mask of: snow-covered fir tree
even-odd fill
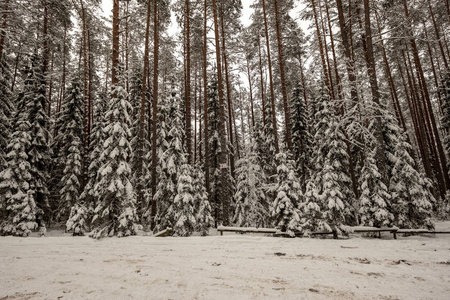
[[[66,223],[66,231],[72,231],[74,236],[81,236],[85,234],[88,230],[89,211],[86,206],[84,201],[79,201],[74,204],[71,209],[69,217]]]
[[[294,231],[299,230],[299,225],[300,219],[298,207],[302,196],[301,185],[295,173],[294,163],[290,158],[288,153],[281,152],[276,155],[277,167],[277,174],[276,178],[277,180],[274,189],[276,197],[270,208],[271,216],[273,218],[275,227],[283,232],[287,232],[289,235],[294,236]]]
[[[428,179],[414,168],[414,162],[409,153],[412,150],[410,144],[405,141],[405,138],[400,138],[395,148],[394,156],[396,161],[393,167],[389,188],[392,196],[391,207],[391,211],[394,216],[394,224],[399,227],[404,228],[424,228],[433,229],[435,224],[431,221],[432,205],[435,201],[430,189],[431,184]]]
[[[142,93],[142,68],[135,62],[131,68],[130,77],[130,102],[133,108],[132,121],[132,126],[131,130],[132,134],[131,146],[133,150],[131,160],[131,167],[133,171],[133,178],[132,182],[137,194],[137,209],[139,217],[145,214],[148,203],[148,199],[147,195],[150,188],[150,172],[151,168],[146,162],[146,154],[151,153],[151,148],[149,127],[146,125],[150,123],[150,99],[150,90],[147,86],[147,90],[145,98],[145,108],[143,128],[144,129],[142,142],[139,139],[140,122]],[[142,172],[140,175],[137,168],[142,163]],[[133,61],[139,61],[136,57]]]
[[[10,87],[11,75],[11,71],[5,57],[7,53],[3,53],[2,58],[0,62],[0,172],[6,167],[6,154],[5,152],[11,132],[11,130],[13,119],[13,115],[15,108],[12,99],[12,95]]]
[[[131,134],[128,124],[130,124],[130,119],[129,112],[132,108],[129,102],[127,93],[123,86],[123,80],[117,85],[113,86],[112,91],[112,96],[106,116],[109,123],[105,130],[106,139],[103,145],[103,151],[100,157],[102,164],[98,172],[100,177],[94,189],[98,202],[94,211],[94,216],[92,221],[94,228],[90,235],[94,238],[98,238],[115,235],[119,236],[127,236],[135,234],[135,224],[137,221],[135,205],[136,197],[131,181],[131,169],[128,161],[131,154],[130,140]]]
[[[367,146],[366,147],[364,164],[362,168],[359,180],[360,193],[359,202],[359,213],[361,225],[378,227],[390,225],[393,219],[393,215],[389,212],[389,208],[391,197],[387,186],[383,181],[383,176],[379,173],[376,161],[376,147],[374,146],[375,140],[370,137],[366,137]]]
[[[183,119],[180,109],[181,102],[176,90],[176,87],[173,83],[171,89],[166,98],[161,104],[165,108],[161,107],[161,113],[167,112],[160,117],[166,120],[160,124],[157,147],[159,179],[156,192],[154,196],[158,206],[157,210],[155,232],[160,231],[172,226],[174,226],[173,214],[166,213],[169,208],[173,203],[177,190],[177,180],[179,171],[181,166],[186,163],[186,152],[183,143],[184,136]]]
[[[266,111],[265,114],[266,118],[265,125],[263,129],[260,133],[262,137],[262,143],[263,155],[261,156],[263,168],[269,182],[273,183],[276,181],[274,177],[277,172],[276,165],[274,159],[276,153],[275,142],[275,135],[273,126],[272,113],[272,108],[270,103],[267,98],[265,107]]]
[[[174,198],[173,202],[169,208],[167,213],[171,216],[170,219],[173,219],[173,233],[178,236],[190,236],[194,232],[196,224],[196,220],[194,208],[195,208],[193,180],[192,175],[192,166],[188,164],[183,164],[180,168],[177,180],[177,192]]]
[[[29,146],[26,150],[28,155],[28,159],[30,163],[30,169],[31,179],[30,184],[33,188],[33,194],[36,202],[38,218],[42,220],[44,213],[49,208],[48,197],[49,194],[47,184],[49,177],[49,168],[51,159],[50,136],[48,130],[51,121],[46,112],[46,108],[49,104],[46,95],[46,86],[43,78],[41,61],[36,54],[31,57],[30,63],[26,68],[26,77],[24,85],[24,93],[21,101],[25,108],[28,120],[30,124],[30,132],[31,142]]]
[[[296,170],[303,185],[307,184],[305,179],[309,178],[309,161],[311,153],[311,142],[312,138],[309,132],[308,127],[310,120],[308,120],[308,114],[302,96],[302,87],[297,83],[292,92],[292,96],[290,100],[291,105],[290,110],[291,114],[292,136],[292,152],[294,156]]]
[[[308,193],[314,195],[314,193],[323,214],[323,221],[322,226],[325,231],[333,231],[335,235],[340,234],[344,224],[348,223],[346,220],[351,214],[349,203],[355,197],[350,189],[351,184],[349,176],[347,175],[348,167],[348,155],[346,151],[345,137],[339,124],[332,105],[329,99],[327,90],[322,87],[319,97],[316,101],[316,107],[314,135],[314,141],[312,163],[314,167],[311,177],[313,184],[317,191]],[[306,199],[307,202],[315,200]]]
[[[106,157],[102,156],[104,142],[106,139],[106,135],[104,130],[110,121],[105,117],[107,109],[106,104],[106,99],[99,97],[96,105],[94,109],[93,123],[91,131],[89,149],[89,165],[87,171],[87,182],[80,196],[80,200],[83,200],[90,211],[94,209],[96,204],[95,188],[100,178],[98,171],[105,162]]]
[[[79,80],[74,79],[66,92],[66,96],[62,105],[61,112],[56,123],[58,134],[55,138],[54,147],[55,160],[54,164],[57,166],[54,170],[53,176],[58,179],[56,185],[60,196],[58,206],[58,216],[68,216],[71,208],[79,198],[80,192],[80,180],[82,164],[83,138],[82,126],[83,122],[83,110],[84,100]]]
[[[219,110],[218,85],[217,77],[214,75],[208,82],[208,112],[209,148],[210,152],[208,156],[210,169],[210,201],[213,208],[216,225],[221,224],[228,225],[230,221],[226,216],[231,216],[232,214],[231,208],[232,198],[234,194],[234,181],[229,171],[229,168],[222,172],[220,165],[219,157],[221,157],[221,141],[219,133],[219,121],[220,123]],[[223,157],[228,157],[228,151]]]
[[[6,235],[27,236],[31,231],[37,227],[36,218],[36,205],[34,197],[34,190],[30,183],[32,179],[30,172],[30,164],[28,160],[27,150],[31,143],[31,136],[29,135],[30,125],[27,119],[27,115],[22,112],[16,118],[14,126],[15,130],[10,139],[6,148],[6,168],[0,172],[0,193],[4,196],[0,200],[0,233]]]
[[[256,151],[256,142],[254,137],[246,147],[244,157],[237,161],[236,176],[236,192],[234,197],[236,202],[233,223],[240,227],[265,227],[268,220],[268,205],[265,193],[266,178],[262,168],[260,159]]]
[[[394,218],[393,225],[406,228],[433,228],[434,224],[430,221],[432,210],[432,204],[436,202],[430,190],[430,183],[424,174],[418,172],[415,167],[415,163],[411,155],[413,152],[410,143],[408,143],[405,132],[400,128],[394,115],[387,110],[387,108],[381,107],[383,122],[383,135],[387,160],[387,172],[389,180],[389,192],[391,196],[391,203],[389,207],[389,212],[393,214]]]
[[[208,199],[208,194],[206,190],[205,183],[205,178],[203,170],[197,165],[194,169],[193,184],[194,192],[194,196],[196,223],[196,227],[195,231],[199,232],[203,236],[208,235],[209,229],[210,227],[214,226],[214,220],[212,216],[212,209],[210,203]]]

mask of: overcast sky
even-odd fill
[[[253,11],[254,10],[250,8],[250,5],[255,1],[253,0],[242,0],[243,8],[241,20],[241,21],[245,27],[246,26],[250,25],[251,21],[250,17]],[[106,17],[111,17],[112,13],[113,0],[102,0],[102,7]],[[178,31],[179,30],[178,25],[175,20],[173,13],[172,16],[172,23],[170,28],[169,29],[169,33],[174,33]],[[299,6],[294,9],[294,11],[290,13],[293,18],[297,18],[297,15],[300,10],[301,6]],[[306,32],[307,28],[306,24],[301,24],[304,30],[305,30]]]

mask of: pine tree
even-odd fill
[[[173,222],[173,231],[175,235],[182,236],[189,236],[195,231],[196,221],[194,209],[195,205],[194,198],[194,192],[192,174],[192,166],[188,164],[183,164],[180,169],[177,180],[177,193],[172,204],[168,209],[168,213],[174,221]]]
[[[294,231],[299,230],[300,220],[298,206],[302,196],[301,185],[295,173],[293,163],[286,153],[282,152],[276,155],[277,167],[277,181],[274,189],[276,197],[271,207],[271,215],[274,220],[275,227],[283,232],[287,232],[289,235],[294,236]]]
[[[266,180],[265,175],[262,169],[260,159],[256,152],[256,143],[253,138],[251,142],[245,149],[245,156],[237,162],[236,177],[237,184],[235,196],[236,202],[234,217],[234,223],[240,227],[263,227],[266,225],[268,218],[268,208],[267,201],[264,189],[266,184]]]
[[[33,194],[34,190],[30,183],[32,179],[30,172],[30,166],[26,149],[30,146],[31,142],[30,129],[30,125],[27,119],[27,115],[22,112],[18,115],[14,125],[15,130],[10,139],[6,149],[7,154],[6,157],[7,162],[6,167],[0,174],[0,193],[4,196],[4,200],[0,201],[0,233],[6,235],[27,236],[31,231],[37,227],[36,218],[37,209]]]
[[[208,126],[209,136],[209,147],[210,155],[209,159],[210,173],[210,194],[211,204],[213,205],[214,217],[216,224],[229,224],[229,220],[227,218],[232,210],[231,200],[234,193],[234,181],[228,169],[222,173],[219,160],[221,156],[222,147],[219,132],[220,128],[218,88],[218,83],[217,78],[214,77],[208,81],[208,118],[209,122]],[[228,153],[223,156],[228,158]]]
[[[38,219],[43,222],[44,213],[49,210],[48,196],[49,194],[47,184],[49,177],[49,168],[51,159],[50,140],[48,129],[50,125],[50,119],[46,113],[45,109],[45,105],[47,105],[46,88],[42,72],[42,65],[40,60],[36,54],[31,57],[31,65],[27,66],[24,90],[24,95],[21,100],[25,107],[27,118],[30,124],[30,130],[31,142],[29,146],[26,150],[28,154],[28,158],[30,163],[30,171],[31,177],[30,186],[34,187],[33,193],[37,208]]]
[[[148,129],[148,126],[143,126],[144,131],[143,136],[143,149],[139,151],[139,145],[140,115],[139,113],[141,105],[142,87],[142,68],[135,63],[131,70],[130,79],[130,102],[133,108],[132,129],[131,128],[132,134],[131,146],[133,150],[131,160],[131,167],[133,171],[133,177],[132,181],[137,193],[142,193],[136,197],[138,201],[137,206],[138,215],[141,216],[145,214],[148,202],[148,196],[146,196],[150,187],[151,166],[149,166],[145,163],[147,160],[146,155],[151,151],[151,147]],[[145,112],[144,117],[144,124],[149,124],[149,114]],[[146,111],[150,103],[150,97],[146,97],[146,101],[145,105]],[[138,169],[140,164],[140,160],[142,160],[142,174],[139,175]]]
[[[128,112],[132,109],[128,99],[127,93],[123,87],[123,80],[117,85],[113,86],[112,97],[109,108],[106,114],[106,119],[111,121],[105,129],[106,139],[103,145],[103,151],[100,157],[102,164],[98,172],[100,177],[95,187],[95,195],[98,199],[94,213],[93,221],[94,229],[91,233],[92,238],[100,238],[106,236],[127,236],[135,234],[135,222],[137,221],[135,207],[136,196],[132,185],[130,181],[131,175],[131,169],[128,163],[130,157],[131,151],[130,143],[131,133],[128,127],[130,123],[130,117]]]
[[[69,217],[66,223],[66,231],[73,231],[73,236],[83,236],[88,230],[88,224],[89,212],[83,200],[75,203],[75,205],[71,208]]]
[[[205,185],[205,178],[203,170],[198,166],[194,168],[193,184],[194,194],[195,211],[196,217],[196,227],[195,231],[200,232],[201,235],[204,236],[208,235],[209,228],[214,226],[214,220],[212,216],[212,211]]]
[[[55,169],[56,173],[53,175],[60,179],[56,185],[59,191],[60,199],[58,206],[58,216],[66,216],[69,214],[71,207],[75,204],[79,197],[80,193],[80,182],[82,158],[81,154],[83,146],[82,142],[83,136],[82,126],[83,118],[83,109],[84,99],[82,94],[81,85],[78,80],[74,80],[68,89],[66,97],[62,106],[61,114],[57,121],[58,131],[58,135],[55,140],[56,164],[61,167]]]
[[[323,215],[323,229],[327,231],[333,231],[335,235],[340,234],[343,228],[343,224],[347,223],[346,218],[351,214],[350,207],[348,203],[354,196],[350,189],[350,179],[346,172],[348,169],[348,155],[346,151],[345,137],[334,113],[334,110],[329,100],[327,90],[322,88],[319,98],[316,102],[315,126],[314,131],[315,132],[312,164],[315,167],[311,177],[314,181],[314,185],[317,189],[316,198],[320,200],[319,206]]]
[[[424,175],[419,173],[414,167],[414,162],[409,153],[412,147],[406,142],[404,138],[401,138],[395,148],[394,154],[396,162],[392,170],[392,175],[389,188],[392,196],[391,212],[393,213],[395,225],[404,228],[421,228],[425,227],[429,229],[433,229],[434,225],[431,220],[432,204],[435,200],[429,189],[431,185],[429,181]]]
[[[94,111],[93,125],[92,128],[90,138],[89,164],[87,172],[87,182],[80,196],[80,200],[83,200],[88,208],[89,212],[93,211],[96,205],[95,200],[96,199],[95,192],[95,187],[99,181],[98,171],[105,162],[106,157],[102,156],[104,141],[106,140],[105,127],[109,124],[108,120],[105,116],[107,109],[106,104],[106,100],[100,97]]]
[[[376,153],[375,148],[369,145],[369,149],[367,149],[363,167],[361,171],[360,184],[361,195],[359,201],[359,210],[361,225],[378,227],[390,225],[394,216],[389,212],[389,208],[391,197],[389,193],[388,188],[383,182],[383,178],[379,172],[375,160]]]
[[[184,132],[183,127],[182,114],[180,110],[180,100],[177,94],[175,86],[172,86],[171,90],[164,101],[161,105],[161,112],[167,112],[160,117],[166,120],[160,123],[157,145],[159,179],[156,192],[154,196],[158,204],[158,212],[156,218],[155,232],[163,230],[174,225],[173,214],[166,213],[174,201],[174,197],[177,192],[177,178],[181,166],[186,163],[186,154],[183,142]]]
[[[8,64],[5,58],[5,52],[0,61],[0,172],[6,167],[6,155],[5,151],[8,143],[8,140],[11,134],[11,127],[13,120],[14,106],[12,100],[12,95],[10,87],[11,72]]]
[[[304,184],[306,184],[306,179],[309,178],[309,165],[311,142],[311,136],[308,129],[308,124],[310,123],[302,95],[302,87],[297,83],[292,92],[292,96],[290,100],[291,104],[291,116],[292,148],[293,146],[292,152],[294,156],[296,171],[300,177],[300,181]]]

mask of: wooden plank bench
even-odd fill
[[[450,231],[439,231],[423,229],[399,229],[397,230],[392,232],[395,240],[396,238],[397,240],[397,234],[407,234],[411,235],[426,234],[450,234]]]
[[[278,230],[273,228],[266,228],[246,227],[232,227],[224,226],[220,226],[216,229],[220,232],[220,235],[223,235],[223,232],[234,232],[243,234],[248,233],[261,233],[272,234],[276,234]]]

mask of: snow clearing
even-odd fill
[[[450,294],[450,235],[400,236],[396,241],[387,233],[380,239],[353,235],[348,239],[275,238],[258,234],[242,234],[226,233],[222,236],[214,235],[207,237],[172,237],[158,238],[146,236],[137,236],[122,238],[106,238],[98,240],[87,237],[74,237],[50,230],[47,237],[33,238],[0,237],[0,299],[448,299]],[[441,222],[435,227],[440,230],[449,230],[450,222]]]

